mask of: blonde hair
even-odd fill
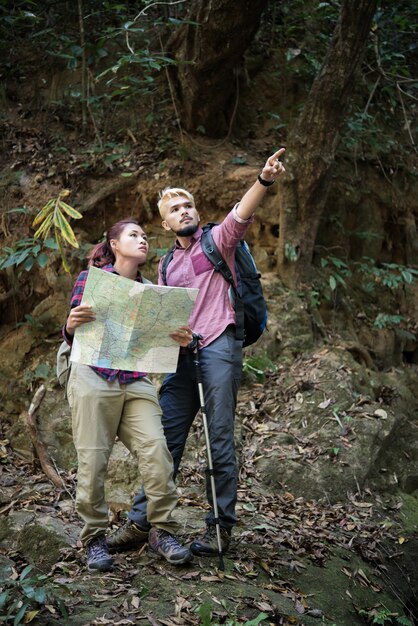
[[[195,206],[194,198],[192,194],[186,190],[181,188],[176,188],[168,187],[159,192],[159,200],[157,204],[160,215],[163,217],[164,208],[166,203],[172,198],[176,196],[179,196],[187,198]]]

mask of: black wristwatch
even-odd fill
[[[275,180],[268,181],[262,178],[260,174],[259,174],[257,178],[260,184],[266,187],[268,187],[274,184]]]

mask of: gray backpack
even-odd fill
[[[57,355],[57,361],[56,368],[57,378],[60,385],[66,390],[71,368],[71,363],[70,359],[71,351],[71,346],[66,343],[64,340],[60,345]]]

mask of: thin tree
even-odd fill
[[[83,9],[83,0],[78,0],[78,10],[79,28],[81,53],[81,101],[82,123],[83,133],[86,129],[87,121],[87,65],[86,60],[85,37]]]
[[[287,178],[283,183],[281,197],[280,226],[278,257],[280,275],[288,285],[294,285],[309,276],[317,232],[327,196],[328,180],[339,140],[339,130],[348,108],[351,92],[355,82],[358,69],[364,54],[377,4],[377,0],[342,0],[339,16],[327,54],[321,69],[315,79],[302,111],[287,139],[288,151],[286,161]]]

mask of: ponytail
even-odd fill
[[[111,248],[110,244],[107,240],[104,242],[100,243],[95,246],[87,256],[88,260],[88,267],[92,266],[96,267],[101,268],[108,264],[113,264],[115,261],[115,257]]]

